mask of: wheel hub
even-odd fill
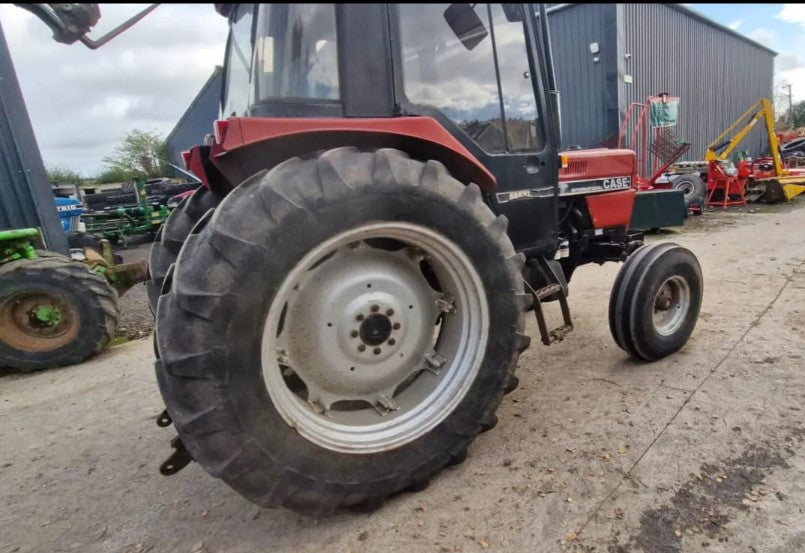
[[[61,319],[61,315],[57,307],[47,305],[40,305],[29,312],[29,317],[31,326],[38,327],[49,327],[58,325]]]
[[[388,316],[381,314],[373,314],[364,319],[360,326],[359,333],[360,338],[365,345],[374,346],[379,346],[388,340],[392,331],[392,324]],[[393,309],[388,311],[393,313]]]
[[[659,288],[654,300],[653,319],[654,326],[657,332],[662,335],[670,335],[677,331],[684,322],[690,309],[691,299],[690,290],[686,280],[679,276],[671,276]]]

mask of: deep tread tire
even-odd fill
[[[85,265],[53,252],[44,252],[41,258],[12,261],[0,266],[0,301],[12,295],[27,291],[43,291],[60,297],[73,305],[78,312],[81,326],[77,335],[72,341],[59,348],[48,351],[23,351],[0,341],[0,366],[13,368],[25,372],[76,364],[101,351],[113,338],[119,317],[117,293],[103,277],[93,272]]]
[[[693,332],[700,310],[703,291],[701,268],[694,254],[685,248],[672,243],[643,245],[633,252],[621,268],[614,282],[609,302],[609,321],[611,333],[618,346],[633,357],[649,361],[659,360],[681,349]],[[661,335],[656,331],[652,317],[655,298],[663,283],[672,276],[678,276],[685,280],[690,290],[690,303],[687,314],[678,329],[668,335]]]
[[[189,197],[184,199],[171,213],[156,235],[156,239],[151,249],[148,262],[148,277],[145,284],[152,313],[156,313],[156,307],[164,279],[170,265],[175,262],[184,241],[196,224],[210,209],[215,209],[222,199],[205,186],[200,186]]]
[[[505,231],[505,218],[497,218],[483,202],[477,185],[465,186],[450,176],[441,162],[417,162],[396,149],[361,152],[353,148],[338,148],[306,159],[294,158],[250,178],[225,198],[205,226],[187,238],[176,263],[170,285],[158,303],[156,336],[160,360],[155,367],[161,393],[181,439],[199,465],[252,501],[266,507],[282,506],[313,516],[326,516],[343,509],[376,509],[388,496],[420,486],[448,465],[462,461],[473,438],[496,423],[495,412],[506,390],[517,382],[512,378],[520,352],[528,346],[529,338],[522,333],[528,297],[524,294],[520,273],[525,257],[516,253]],[[479,372],[459,406],[429,433],[393,449],[370,454],[339,453],[316,445],[287,425],[273,406],[261,375],[260,350],[263,324],[274,294],[286,275],[311,248],[337,233],[379,218],[427,225],[455,241],[478,268],[488,296],[490,333]]]

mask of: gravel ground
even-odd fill
[[[153,328],[153,316],[148,306],[148,299],[144,283],[139,283],[128,290],[124,295],[119,298],[120,319],[117,331],[117,337],[131,340],[145,337],[150,334]],[[151,242],[129,248],[116,250],[122,257],[124,263],[143,261],[147,261],[151,246]]]
[[[618,265],[586,266],[574,274],[570,298],[576,329],[564,342],[547,348],[534,339],[517,366],[521,384],[500,406],[498,427],[476,439],[465,462],[444,471],[423,492],[399,495],[375,513],[314,520],[283,510],[258,509],[194,463],[168,479],[155,470],[168,455],[173,429],[158,429],[153,419],[163,406],[155,384],[151,340],[136,340],[112,349],[82,365],[28,375],[0,375],[0,553],[78,552],[283,553],[467,552],[728,553],[791,553],[805,550],[805,380],[802,375],[805,338],[805,242],[802,238],[805,201],[789,207],[709,213],[671,237],[691,249],[701,258],[706,291],[700,319],[690,343],[677,354],[654,364],[633,363],[613,344],[606,321],[608,295]],[[536,325],[529,319],[526,331],[536,337]]]

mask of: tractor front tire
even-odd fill
[[[368,152],[340,148],[303,158],[293,158],[251,177],[227,196],[209,219],[198,225],[185,242],[158,305],[156,335],[158,353],[157,376],[162,396],[182,441],[196,462],[253,502],[266,507],[283,506],[311,516],[326,516],[343,509],[376,509],[393,493],[422,489],[443,467],[463,461],[475,436],[497,424],[495,413],[505,392],[515,386],[514,368],[529,339],[523,333],[525,309],[530,302],[522,287],[523,256],[515,252],[506,232],[507,220],[490,212],[477,186],[460,184],[438,161],[419,162],[392,148]]]
[[[118,321],[117,294],[105,279],[92,271],[85,265],[58,254],[47,252],[46,256],[8,262],[0,267],[0,366],[13,368],[25,372],[75,364],[80,362],[103,349],[113,337]]]
[[[611,292],[609,308],[609,321],[611,333],[617,345],[633,357],[648,361],[659,360],[681,349],[692,334],[697,321],[701,305],[703,290],[701,268],[694,254],[688,250],[673,243],[642,245],[631,254],[618,273]]]
[[[150,252],[147,269],[146,289],[149,303],[152,313],[156,313],[156,307],[165,277],[171,264],[175,262],[183,243],[195,225],[210,209],[214,209],[222,199],[205,186],[199,186],[195,192],[181,202],[171,213],[158,231]]]

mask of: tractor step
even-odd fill
[[[565,288],[559,283],[559,279],[545,259],[539,259],[537,267],[543,274],[545,281],[551,283],[536,290],[526,283],[532,295],[537,322],[543,344],[548,345],[562,341],[573,329],[567,296]],[[563,325],[549,331],[547,327],[542,301],[554,297],[559,301],[563,319]]]
[[[543,300],[563,290],[562,286],[558,283],[554,283],[543,287],[534,291],[534,295],[541,300]]]

